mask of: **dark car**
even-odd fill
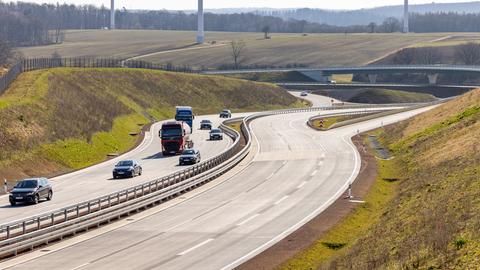
[[[220,118],[231,118],[231,111],[227,109],[224,109],[220,114]]]
[[[51,200],[53,196],[53,192],[52,187],[47,178],[35,178],[31,179],[27,179],[19,181],[14,187],[9,196],[10,205],[14,206],[18,203],[31,203],[36,204],[42,199]]]
[[[219,129],[214,129],[210,131],[210,140],[223,140],[223,132]]]
[[[113,178],[116,179],[122,177],[130,177],[132,178],[137,175],[141,175],[142,173],[142,168],[138,163],[137,161],[133,160],[124,160],[119,162],[118,162],[113,170]]]
[[[186,149],[188,150],[184,150],[179,158],[179,165],[181,166],[185,164],[195,164],[200,162],[201,160],[201,156],[199,151],[194,149]]]
[[[212,125],[213,125],[211,121],[209,120],[202,120],[200,124],[200,129],[204,130],[205,129],[210,130],[212,129]]]

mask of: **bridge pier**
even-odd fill
[[[375,84],[377,80],[378,74],[368,74],[369,81],[371,84]]]
[[[430,85],[436,85],[437,83],[438,76],[439,74],[437,73],[435,74],[427,74],[428,80]]]

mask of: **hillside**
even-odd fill
[[[427,102],[433,101],[436,99],[433,95],[422,93],[409,92],[403,91],[384,89],[374,89],[364,88],[366,89],[331,90],[325,91],[321,91],[315,92],[323,95],[327,95],[333,98],[341,100],[346,102],[359,103],[377,104],[400,103]]]
[[[391,176],[400,180],[396,197],[390,202],[377,222],[369,229],[367,234],[356,240],[351,248],[338,252],[337,257],[328,264],[322,266],[321,269],[348,269],[348,265],[355,265],[355,269],[476,269],[480,263],[480,216],[476,214],[480,209],[480,149],[478,143],[480,139],[480,90],[474,90],[457,99],[407,121],[386,128],[382,136],[396,158],[393,160],[397,173]]]
[[[255,111],[296,106],[302,106],[294,97],[276,86],[220,77],[194,75],[146,70],[114,69],[85,69],[61,68],[23,73],[0,98],[0,174],[1,178],[14,179],[35,175],[50,175],[84,167],[105,159],[107,154],[123,152],[135,145],[137,138],[128,134],[137,133],[153,118],[158,120],[170,118],[174,115],[174,105],[191,105],[197,115],[215,113],[226,107],[236,111]]]

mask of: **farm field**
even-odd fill
[[[463,40],[480,39],[480,35],[472,34],[451,34],[447,33],[421,34],[316,34],[273,34],[271,39],[263,39],[263,33],[206,32],[206,44],[198,45],[194,43],[195,32],[191,31],[126,30],[107,31],[103,30],[72,30],[66,32],[66,39],[63,44],[34,47],[25,47],[18,50],[28,58],[35,57],[49,57],[56,51],[63,57],[104,57],[135,58],[158,63],[169,63],[199,67],[215,68],[232,62],[230,52],[229,42],[233,40],[242,40],[246,43],[243,65],[258,65],[283,66],[295,64],[309,66],[333,66],[362,65],[381,58],[395,51],[405,47],[421,45],[426,46],[431,43],[452,41],[459,42]]]

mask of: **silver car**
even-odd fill
[[[194,149],[188,149],[184,150],[179,158],[179,165],[181,166],[187,164],[195,164],[200,162],[201,160],[201,156],[199,151]]]

